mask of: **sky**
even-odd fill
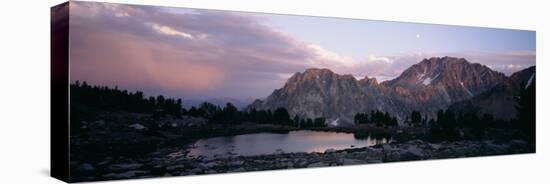
[[[535,31],[530,31],[438,25],[304,16],[298,16],[160,7],[72,1],[70,5],[70,81],[80,80],[97,85],[117,86],[123,89],[143,91],[147,95],[162,95],[185,99],[196,99],[227,98],[242,99],[265,98],[275,89],[281,88],[289,77],[308,68],[327,68],[339,74],[351,74],[357,78],[374,77],[381,81],[393,79],[407,68],[425,58],[447,56],[462,57],[473,63],[480,63],[507,75],[536,64]]]

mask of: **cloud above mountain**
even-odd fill
[[[382,81],[392,79],[398,76],[401,72],[425,58],[450,56],[464,58],[473,63],[479,63],[487,66],[492,69],[503,73],[506,75],[510,75],[515,72],[529,67],[535,65],[536,57],[536,51],[523,51],[501,52],[490,52],[468,51],[463,52],[435,53],[424,53],[404,54],[384,56],[369,56],[364,62],[360,62],[354,66],[353,72],[356,73],[362,72],[370,77],[374,76],[375,77]]]
[[[265,97],[275,89],[281,87],[289,76],[296,72],[301,72],[308,68],[328,68],[338,73],[362,77],[366,75],[377,77],[381,80],[393,78],[409,66],[419,61],[424,57],[435,56],[427,54],[408,54],[388,56],[366,56],[362,58],[352,58],[326,49],[320,45],[303,41],[269,25],[269,20],[253,14],[222,11],[181,9],[147,6],[137,6],[87,2],[71,2],[71,38],[70,42],[71,80],[83,80],[95,84],[115,86],[132,90],[141,90],[150,95],[163,94],[176,97],[189,98],[197,98],[230,97],[234,98]],[[512,71],[534,64],[534,53],[526,52],[504,53],[489,53],[473,52],[463,54],[469,60],[486,64],[497,70],[505,72]]]
[[[101,3],[71,2],[71,56],[72,60],[71,71],[73,80],[85,80],[98,84],[117,85],[132,89],[146,89],[152,94],[166,93],[173,96],[219,96],[220,91],[229,96],[257,96],[257,94],[267,94],[284,82],[281,77],[312,67],[334,68],[339,67],[350,67],[351,59],[342,57],[319,46],[303,42],[262,24],[257,18],[249,14],[203,10],[194,10],[183,13],[155,7],[122,5]],[[241,90],[250,88],[250,92]]]

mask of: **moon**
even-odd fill
[[[420,38],[420,34],[416,34],[416,37],[417,39]]]

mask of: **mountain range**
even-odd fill
[[[292,116],[297,115],[310,118],[326,117],[332,125],[344,125],[353,123],[353,116],[359,112],[368,112],[375,110],[386,112],[396,117],[401,124],[406,121],[413,109],[428,117],[434,117],[438,110],[451,110],[457,113],[464,113],[474,109],[481,114],[486,113],[491,114],[498,119],[508,120],[515,117],[515,104],[514,97],[518,95],[522,85],[529,85],[534,82],[535,66],[530,67],[515,73],[509,77],[486,66],[476,63],[471,63],[464,58],[448,57],[433,57],[421,61],[405,70],[395,79],[379,83],[375,78],[366,77],[358,80],[351,75],[343,75],[337,74],[328,69],[307,69],[302,73],[298,72],[288,79],[282,88],[274,90],[265,100],[256,100],[246,108],[273,110],[280,107],[286,108]]]

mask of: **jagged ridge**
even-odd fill
[[[397,117],[400,122],[404,122],[412,110],[420,111],[422,114],[433,117],[438,109],[446,109],[453,104],[478,96],[494,88],[498,85],[517,86],[515,81],[520,79],[525,80],[527,74],[508,77],[501,73],[492,70],[488,67],[480,64],[468,62],[465,58],[445,57],[434,57],[429,59],[425,59],[407,69],[399,76],[392,80],[378,83],[376,79],[367,77],[358,81],[352,75],[339,75],[327,69],[308,69],[302,73],[295,73],[285,84],[282,88],[276,90],[263,101],[257,100],[247,108],[274,109],[284,106],[292,115],[296,114],[303,117],[325,117],[332,121],[341,124],[349,124],[353,122],[353,116],[358,112],[367,112],[373,110],[378,110],[389,113]]]

